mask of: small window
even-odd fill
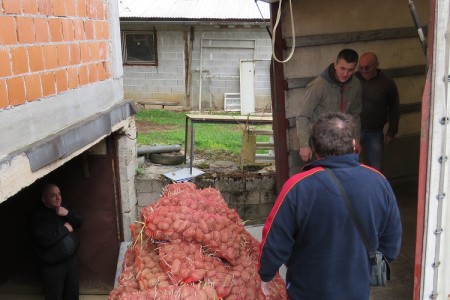
[[[156,46],[156,36],[155,32],[147,31],[142,31],[140,32],[123,32],[122,39],[123,61],[124,64],[142,64],[157,65]]]

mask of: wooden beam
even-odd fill
[[[402,114],[415,113],[421,112],[422,107],[422,103],[420,102],[413,102],[415,103],[401,104],[400,105],[399,110],[401,115]],[[287,118],[288,128],[295,128],[296,126],[296,121],[295,117]]]
[[[393,78],[398,77],[414,76],[421,75],[426,75],[426,65],[414,65],[416,66],[411,66],[395,68],[383,69],[386,74]],[[316,76],[312,77],[304,77],[294,78],[286,80],[287,84],[287,89],[305,88],[309,82],[316,78]]]
[[[417,29],[414,27],[405,27],[403,28],[395,28],[374,30],[340,33],[335,33],[315,35],[305,36],[297,36],[295,39],[296,48],[301,47],[306,47],[323,45],[344,43],[391,39],[396,39],[418,37]],[[292,38],[285,38],[283,42],[284,49],[292,47]],[[422,29],[427,32],[426,26]]]

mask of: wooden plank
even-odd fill
[[[296,37],[295,40],[296,48],[301,47],[306,47],[324,45],[356,42],[378,40],[418,37],[417,31],[415,27],[406,27],[402,28],[394,28],[374,30],[340,33],[323,34],[319,35],[301,36]],[[283,42],[283,48],[291,48],[293,39],[291,38],[285,38]],[[425,26],[423,30],[426,34],[427,28]]]
[[[252,133],[256,135],[273,135],[273,130],[264,130],[254,129],[250,129],[252,130],[248,130]]]
[[[422,104],[421,102],[413,102],[415,103],[401,104],[400,105],[399,110],[401,115],[402,114],[415,113],[421,112]],[[294,116],[293,118],[287,118],[288,128],[295,128],[296,126],[296,120]]]
[[[414,65],[412,66],[402,67],[396,68],[392,68],[382,69],[386,74],[393,78],[402,77],[424,75],[426,74],[426,65]],[[308,83],[315,79],[317,76],[312,77],[304,77],[294,78],[286,80],[287,82],[287,89],[304,88],[306,87]]]
[[[271,124],[273,119],[272,120],[272,116],[259,116],[253,115],[249,116],[221,115],[191,114],[187,114],[186,117],[195,123],[216,123],[231,124],[235,123],[254,124]]]
[[[270,142],[257,142],[256,145],[256,149],[259,150],[270,150],[274,149],[274,143]]]

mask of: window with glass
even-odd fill
[[[122,32],[122,42],[123,64],[140,64],[157,65],[156,44],[156,36],[155,32],[149,31],[142,31],[138,32]]]

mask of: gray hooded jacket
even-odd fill
[[[343,103],[343,112],[349,114],[353,117],[357,127],[357,131],[354,136],[359,140],[361,124],[360,116],[362,105],[362,92],[359,80],[353,76],[346,83],[341,83],[335,79],[335,71],[332,63],[316,78],[307,85],[305,97],[300,100],[299,107],[296,117],[296,125],[300,148],[303,147],[309,147],[310,130],[312,125],[321,113],[333,111],[340,111],[341,100]]]

